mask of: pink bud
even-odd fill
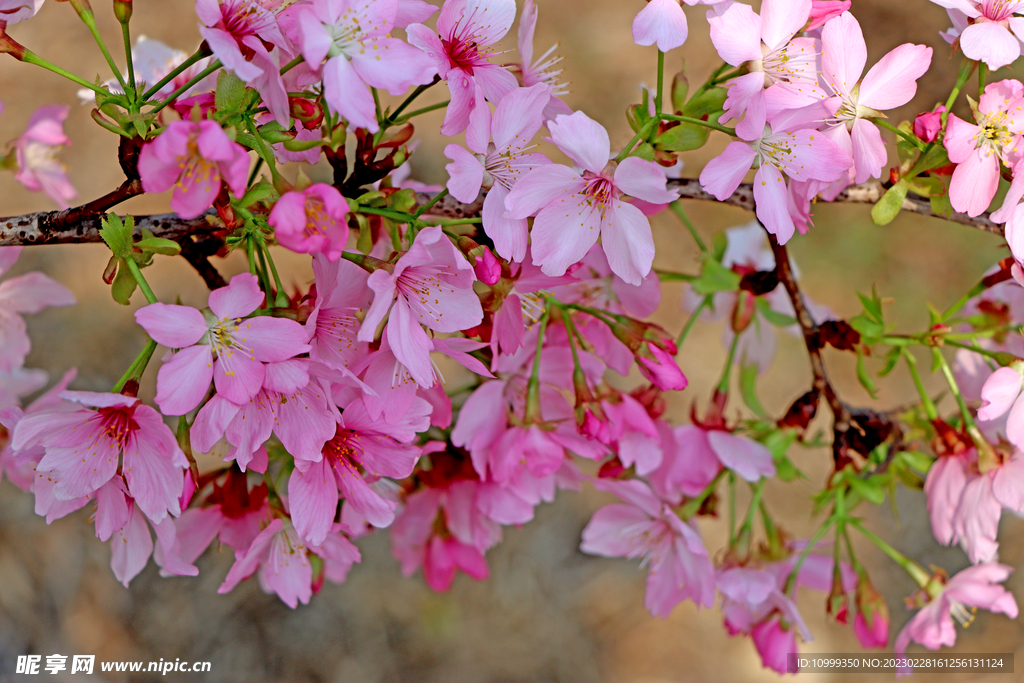
[[[917,137],[926,142],[934,142],[942,126],[941,116],[947,111],[945,107],[941,105],[934,111],[920,114],[915,118],[913,126],[913,132]]]
[[[639,370],[654,385],[663,390],[684,390],[689,382],[680,369],[673,356],[656,346],[649,344],[649,349],[653,359],[641,356],[637,357]]]
[[[485,284],[490,286],[495,284],[501,279],[501,264],[489,249],[485,246],[482,254],[476,256],[474,270],[478,279]]]
[[[859,576],[856,597],[857,613],[854,622],[854,631],[861,644],[866,648],[883,648],[888,644],[889,626],[889,614],[888,607],[884,599],[873,586],[866,573],[862,572]]]

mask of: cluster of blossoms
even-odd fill
[[[767,667],[787,672],[786,655],[812,637],[794,601],[800,586],[824,593],[829,614],[871,648],[889,644],[889,611],[848,542],[851,528],[877,541],[919,584],[918,613],[896,639],[894,647],[951,645],[966,605],[1017,616],[1016,601],[1001,585],[1011,570],[997,562],[997,528],[1002,508],[1024,515],[1024,364],[1019,328],[1024,316],[1024,161],[1017,150],[1024,128],[1024,85],[1012,79],[983,85],[971,124],[949,112],[970,70],[945,105],[894,128],[882,113],[908,104],[931,63],[932,47],[904,43],[867,69],[865,37],[846,0],[764,0],[759,13],[739,1],[706,2],[710,36],[724,65],[692,95],[683,77],[629,110],[635,138],[616,152],[603,125],[566,104],[559,57],[532,55],[538,9],[531,0],[447,0],[440,9],[418,0],[196,0],[203,45],[191,56],[147,39],[125,48],[130,68],[102,87],[83,81],[98,124],[117,133],[129,193],[166,193],[179,219],[204,223],[221,248],[244,251],[250,270],[227,281],[204,272],[211,291],[205,308],[160,302],[141,273],[155,255],[199,248],[188,236],[179,245],[107,216],[101,235],[114,254],[104,277],[122,304],[139,288],[148,301],[134,316],[150,341],[110,394],[68,390],[72,375],[23,409],[19,399],[44,385],[45,376],[22,367],[30,346],[20,314],[73,303],[69,291],[38,273],[0,284],[0,466],[10,481],[35,495],[36,511],[50,522],[91,504],[96,536],[111,543],[113,572],[125,586],[153,559],[165,575],[197,575],[196,559],[217,540],[236,553],[219,591],[224,594],[252,576],[291,607],[308,602],[326,579],[340,584],[361,557],[355,539],[388,528],[395,558],[438,591],[449,589],[458,571],[481,580],[504,527],[530,522],[538,505],[588,482],[619,500],[596,511],[581,535],[584,553],[644,559],[647,610],[664,618],[683,600],[721,609],[727,632],[749,636]],[[836,200],[849,186],[882,177],[889,161],[880,126],[900,135],[900,156],[875,220],[891,221],[910,188],[973,218],[988,209],[1005,174],[1010,190],[996,213],[1014,255],[923,336],[888,337],[879,299],[863,297],[865,313],[846,322],[800,296],[783,244],[811,227],[811,202]],[[772,362],[776,326],[802,337],[819,365],[824,345],[863,357],[885,343],[916,372],[905,346],[968,338],[948,375],[963,409],[955,425],[940,418],[927,395],[921,396],[936,458],[918,453],[884,414],[849,409],[816,368],[814,388],[774,421],[758,403],[750,382]],[[702,146],[713,129],[731,141],[698,175],[704,193],[722,202],[734,196],[748,174],[757,220],[708,247],[695,231],[701,274],[657,273],[650,217],[679,202],[679,153]],[[848,511],[861,501],[880,502],[894,476],[923,485],[937,540],[962,544],[974,566],[952,577],[926,571],[866,531]],[[833,510],[814,539],[793,539],[772,517],[761,497],[767,480],[799,475],[786,451],[804,438],[822,400],[835,414],[834,470],[818,503]],[[664,393],[688,388],[679,349],[697,318],[726,319],[727,365],[703,412],[680,426],[667,419]],[[67,108],[44,107],[3,164],[67,209],[75,194],[57,158]],[[1020,55],[1010,4],[946,3],[965,57],[998,69]],[[447,145],[444,189],[408,180],[414,116],[444,107],[440,135],[464,139]],[[653,0],[635,16],[633,40],[664,52],[683,46],[689,29],[679,0]],[[750,490],[747,519],[730,521],[729,541],[720,553],[706,545],[699,520],[717,514],[718,489]],[[662,301],[661,279],[688,280],[691,320],[678,337],[647,321]],[[33,16],[43,0],[0,0],[0,47],[18,59],[57,70],[6,35],[8,25]],[[275,244],[311,258],[313,282],[285,293],[269,247]],[[139,383],[158,345],[164,347],[152,408],[138,398]],[[740,367],[749,418],[729,407],[733,364]],[[443,82],[451,99],[405,114],[418,95]],[[518,62],[495,51],[518,15]],[[132,2],[114,0],[126,37]],[[567,164],[533,150],[541,139],[553,145]],[[87,0],[70,1],[87,25],[94,20]],[[468,216],[447,208],[449,197],[476,210]],[[818,545],[830,527],[837,534],[832,551]],[[405,99],[393,109],[382,104],[382,91]],[[763,520],[764,542],[753,542],[756,516]],[[0,274],[19,252],[3,249]],[[446,384],[441,370],[469,381]],[[331,172],[308,168],[323,158]]]

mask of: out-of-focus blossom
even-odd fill
[[[34,271],[23,275],[7,279],[0,284],[0,371],[13,371],[23,364],[31,346],[22,314],[38,312],[48,307],[58,307],[75,305],[75,297],[67,288],[40,272]],[[22,247],[0,247],[0,278],[12,267],[20,255]]]
[[[31,191],[43,191],[63,209],[70,208],[70,202],[78,195],[68,178],[66,166],[58,160],[58,155],[64,147],[71,144],[71,140],[64,133],[63,124],[71,109],[66,105],[47,105],[37,109],[30,118],[27,129],[16,142],[16,154],[18,169],[15,178]]]
[[[33,17],[39,10],[45,0],[0,0],[0,29],[9,24],[13,24]]]

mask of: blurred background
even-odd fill
[[[250,580],[224,597],[215,593],[233,560],[231,551],[210,551],[199,561],[200,577],[160,579],[152,564],[125,590],[109,571],[109,547],[95,540],[85,510],[48,525],[32,513],[33,497],[0,483],[0,681],[11,680],[17,654],[96,654],[98,659],[212,661],[210,674],[168,674],[181,680],[482,683],[547,682],[680,683],[686,681],[772,681],[778,675],[764,670],[749,639],[726,635],[719,612],[681,604],[667,620],[653,619],[643,608],[644,571],[635,562],[591,557],[578,552],[580,532],[595,509],[613,500],[588,488],[577,494],[564,492],[524,528],[506,528],[504,542],[488,554],[492,577],[479,584],[460,574],[449,593],[431,593],[420,576],[402,578],[385,532],[358,542],[364,558],[341,587],[327,583],[311,604],[293,611]],[[807,294],[845,318],[860,312],[855,293],[877,287],[900,331],[922,330],[927,323],[926,300],[943,309],[976,282],[984,270],[1006,254],[1002,240],[959,225],[903,214],[885,228],[871,224],[867,207],[816,205],[816,228],[790,243]],[[12,272],[43,270],[76,292],[79,305],[28,317],[34,349],[25,366],[46,368],[54,379],[73,366],[80,372],[73,388],[107,391],[144,345],[130,311],[113,302],[100,278],[109,253],[103,245],[29,247]],[[566,100],[609,128],[614,149],[632,137],[623,112],[656,77],[656,52],[632,44],[630,26],[641,0],[537,0],[540,12],[535,48],[538,54],[557,42],[571,93]],[[39,69],[2,58],[0,65],[0,141],[17,139],[37,105],[70,103],[66,131],[74,143],[62,155],[83,202],[105,193],[121,183],[113,135],[98,132],[74,85]],[[934,47],[933,66],[910,105],[890,115],[894,123],[944,101],[960,60],[937,34],[950,25],[943,9],[923,0],[902,3],[856,0],[853,10],[867,34],[869,66],[894,46],[909,41]],[[69,5],[47,2],[36,18],[12,27],[11,36],[46,58],[88,79],[111,77],[91,38]],[[923,565],[937,564],[954,573],[968,564],[962,551],[938,547],[931,535],[921,492],[900,491],[893,512],[887,504],[867,517],[871,528]],[[828,474],[832,459],[825,450],[795,449],[789,454],[808,480],[769,488],[765,499],[792,536],[807,537],[816,527],[809,498]],[[724,362],[721,322],[696,327],[680,359],[691,388],[669,398],[670,415],[683,422],[692,404],[703,408]],[[132,23],[133,36],[145,35],[191,53],[199,41],[193,0],[138,1]],[[762,401],[777,416],[810,385],[810,374],[801,340],[781,334],[778,357],[760,385]],[[981,612],[967,631],[958,628],[957,653],[1017,652],[1019,672],[1024,670],[1024,629],[1019,622]],[[720,63],[707,35],[704,7],[687,7],[691,38],[666,58],[667,75],[684,67],[695,85]],[[207,292],[200,277],[181,259],[159,257],[146,274],[159,297],[203,307]],[[800,647],[810,653],[859,652],[850,628],[825,621],[823,594],[806,592],[798,602],[816,640]],[[901,603],[916,587],[872,546],[861,546],[859,555],[890,604],[893,637],[912,614]],[[656,267],[694,273],[700,256],[683,229],[667,213],[655,218]],[[440,111],[417,122],[422,141],[413,159],[416,177],[427,182],[445,182],[443,146],[451,140],[429,135],[441,122]],[[753,218],[739,209],[691,202],[685,207],[705,237]],[[0,215],[55,209],[45,196],[28,193],[8,173],[0,177]],[[852,355],[826,352],[826,364],[843,398],[856,406],[871,401],[856,381]],[[1024,563],[1024,522],[1003,516],[1000,560],[1016,568]],[[681,285],[667,284],[657,320],[675,334],[685,321]],[[880,384],[881,407],[913,401],[913,388],[901,369]],[[95,0],[98,23],[114,55],[119,54],[120,32],[106,0]],[[312,279],[307,260],[277,250],[287,281],[305,286]],[[694,176],[728,141],[715,135],[707,147],[685,157],[684,176]],[[168,195],[137,197],[117,211],[141,214],[167,211]],[[1022,681],[1021,674],[941,674],[942,681]],[[807,681],[871,681],[891,674],[800,674]],[[700,526],[710,549],[725,542],[724,523],[706,519]],[[243,258],[214,261],[227,277],[245,269]],[[1006,585],[1024,596],[1024,577],[1017,572]],[[142,397],[151,399],[157,364],[153,363]],[[438,86],[424,105],[447,94]],[[728,414],[743,413],[735,396]],[[514,50],[514,29],[503,45]],[[1013,75],[1007,68],[989,80]]]

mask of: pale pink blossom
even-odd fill
[[[855,182],[863,183],[870,177],[878,178],[887,160],[885,144],[877,127],[869,118],[880,116],[881,112],[899,107],[910,101],[916,93],[917,81],[930,67],[932,48],[921,45],[904,44],[889,52],[860,79],[867,57],[866,46],[859,23],[848,11],[826,23],[822,31],[822,81],[843,101],[835,115],[836,126],[829,129],[830,136],[855,162]]]
[[[605,506],[596,512],[583,532],[580,549],[584,552],[610,557],[643,557],[643,564],[649,564],[645,605],[654,616],[667,618],[676,604],[690,598],[699,606],[711,607],[715,594],[715,578],[714,569],[700,536],[692,522],[683,522],[669,505],[660,500],[644,483],[637,481],[598,480],[595,485],[600,489],[613,493],[626,502]]]
[[[0,284],[0,372],[12,372],[21,367],[30,350],[31,344],[22,315],[38,312],[48,307],[62,307],[76,304],[74,296],[67,288],[40,272],[35,271],[10,278]],[[0,278],[12,268],[21,253],[22,247],[0,247]]]
[[[632,33],[634,42],[638,45],[645,46],[656,45],[662,53],[681,46],[685,42],[688,35],[687,21],[679,0],[651,0],[634,18],[632,25]]]
[[[234,276],[228,286],[210,292],[208,314],[186,306],[157,303],[140,308],[136,313],[136,320],[155,341],[169,348],[180,350],[162,366],[158,374],[156,402],[167,415],[183,415],[198,406],[207,392],[212,379],[221,398],[240,405],[247,403],[261,388],[265,375],[264,363],[283,361],[308,351],[308,332],[298,323],[292,320],[267,316],[248,318],[263,302],[264,296],[254,275],[245,273]]]
[[[348,213],[348,203],[335,187],[322,183],[317,183],[300,192],[294,191],[284,193],[275,204],[268,217],[268,224],[275,229],[275,236],[281,245],[297,253],[323,254],[330,261],[337,261],[344,249],[349,232],[346,220]]]
[[[981,608],[1013,618],[1017,617],[1018,607],[1013,595],[998,585],[1007,579],[1012,571],[1011,567],[995,563],[987,563],[967,568],[945,581],[936,577],[921,593],[921,599],[927,602],[896,637],[894,650],[897,655],[903,655],[910,642],[916,642],[931,650],[936,650],[943,646],[951,647],[955,644],[956,634],[953,619],[965,625],[973,621],[972,608]]]
[[[627,283],[638,285],[651,270],[654,254],[654,245],[649,222],[640,210],[622,199],[626,194],[653,203],[668,203],[677,198],[677,192],[666,189],[666,175],[656,163],[629,156],[617,165],[609,164],[610,143],[606,129],[580,111],[569,116],[560,116],[550,124],[551,141],[583,169],[581,173],[567,166],[553,164],[534,169],[521,178],[504,202],[511,218],[536,217],[533,224],[531,249],[534,264],[540,266],[545,274],[555,276],[563,275],[569,267],[583,258],[600,237],[612,271]]]
[[[489,62],[486,50],[502,39],[512,26],[516,11],[516,0],[446,0],[438,17],[436,33],[421,24],[413,24],[407,28],[409,42],[427,53],[434,61],[438,74],[448,85],[451,97],[441,129],[443,135],[452,136],[466,131],[468,144],[472,147],[486,146],[490,125],[490,110],[485,101],[496,103],[518,86],[515,76],[503,67]]]
[[[323,79],[325,101],[354,126],[374,132],[379,130],[371,87],[386,90],[393,95],[401,95],[412,85],[430,84],[437,70],[427,55],[390,35],[399,11],[398,2],[376,2],[368,0],[313,0],[309,3],[298,6],[297,15],[302,54],[308,64],[317,67],[326,59]]]
[[[543,112],[544,120],[549,121],[560,115],[570,115],[572,111],[561,98],[569,93],[567,84],[560,80],[563,69],[555,67],[562,62],[562,56],[552,55],[559,45],[553,46],[534,61],[533,41],[539,12],[533,0],[526,0],[520,18],[517,40],[521,63],[516,65],[522,86],[529,87],[542,83],[550,87],[550,98]]]
[[[533,146],[529,144],[543,124],[543,111],[550,98],[550,89],[543,83],[526,88],[519,88],[504,97],[495,110],[489,131],[494,141],[478,147],[471,145],[472,155],[459,145],[452,144],[445,147],[445,155],[453,161],[445,167],[450,177],[446,186],[454,197],[465,203],[474,202],[482,187],[489,189],[482,205],[483,229],[491,239],[499,256],[511,261],[520,262],[525,258],[528,240],[528,222],[526,218],[513,218],[506,216],[505,199],[516,183],[530,170],[552,163],[544,154],[526,152]]]
[[[284,0],[196,0],[196,12],[201,22],[199,31],[218,59],[241,79],[248,83],[263,75],[264,68],[250,61],[246,56],[267,55],[268,49],[264,42],[281,47],[288,46],[277,21],[275,12]]]
[[[1024,4],[1015,0],[933,0],[936,4],[945,8],[954,24],[953,35],[958,38],[960,48],[968,59],[984,62],[992,71],[1013,63],[1021,55],[1021,37],[1024,33],[1024,18],[1017,15],[1024,13]]]
[[[65,105],[47,105],[37,109],[30,118],[26,131],[20,136],[15,145],[18,168],[15,178],[30,191],[43,191],[63,209],[67,209],[77,194],[67,175],[67,169],[57,156],[72,141],[64,134],[63,125],[71,108]]]
[[[310,342],[310,357],[343,368],[350,368],[369,354],[369,344],[356,340],[362,321],[359,316],[368,309],[373,299],[373,293],[367,285],[368,274],[361,268],[346,260],[329,261],[327,257],[321,254],[313,257],[313,269],[316,286],[315,306],[307,322],[307,327],[312,326],[314,330]]]
[[[0,28],[10,24],[14,24],[32,17],[37,13],[45,0],[0,0]]]
[[[229,139],[223,129],[214,121],[204,120],[197,123],[186,121],[175,121],[168,125],[160,135],[145,144],[140,154],[138,167],[145,192],[159,193],[174,188],[170,207],[183,218],[195,218],[211,207],[220,191],[222,180],[234,195],[240,197],[246,190],[249,159],[245,149]]]

